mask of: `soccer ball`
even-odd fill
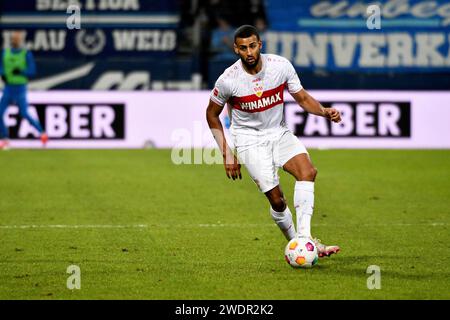
[[[308,238],[295,238],[290,240],[285,249],[285,259],[292,267],[297,268],[310,268],[315,265],[318,261],[318,254],[317,249],[313,241]]]

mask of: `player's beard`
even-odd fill
[[[258,53],[254,59],[253,63],[248,63],[242,56],[241,59],[242,63],[245,65],[248,70],[250,70],[254,69],[258,65],[260,58],[260,54],[258,51]]]

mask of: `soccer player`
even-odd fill
[[[48,142],[48,137],[37,119],[33,119],[28,112],[27,96],[26,98],[28,78],[34,76],[36,72],[35,63],[31,52],[22,47],[23,40],[23,32],[18,31],[14,31],[11,36],[11,48],[3,50],[0,61],[0,75],[5,85],[0,102],[0,149],[8,149],[9,145],[9,139],[8,131],[4,122],[3,116],[9,104],[16,103],[19,108],[21,116],[29,121],[32,126],[37,129],[40,134],[40,139],[44,146]]]
[[[285,125],[283,110],[284,106],[283,93],[286,87],[297,103],[307,112],[324,117],[334,122],[341,122],[340,112],[333,108],[325,108],[304,89],[293,66],[286,58],[271,54],[261,54],[262,42],[255,27],[246,24],[236,30],[234,36],[234,51],[240,58],[219,77],[211,93],[206,115],[209,126],[222,153],[227,178],[242,179],[240,161],[245,165],[252,179],[267,198],[270,204],[270,215],[288,240],[296,237],[307,237],[315,242],[320,257],[328,256],[341,250],[337,245],[329,246],[322,244],[320,240],[311,236],[311,221],[314,205],[314,183],[317,173],[303,144]],[[282,168],[295,178],[294,203],[297,219],[297,232],[294,227],[292,216],[279,184],[278,169]],[[231,122],[230,131],[237,157],[227,143],[219,116],[227,103]]]

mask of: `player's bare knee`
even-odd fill
[[[284,198],[285,197],[278,197],[271,199],[270,204],[271,202],[272,209],[278,212],[281,212],[285,210],[286,206],[286,202]]]
[[[315,181],[315,179],[317,175],[318,172],[316,168],[314,167],[312,167],[307,170],[304,171],[301,178],[302,178],[303,181]]]

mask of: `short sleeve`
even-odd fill
[[[222,75],[216,82],[214,89],[211,91],[210,98],[212,101],[222,106],[225,105],[231,96],[231,90],[226,82],[223,78]]]
[[[286,60],[286,69],[285,67],[286,73],[286,79],[288,90],[291,93],[295,93],[299,91],[303,88],[297,73],[294,67],[291,63],[290,61]]]

